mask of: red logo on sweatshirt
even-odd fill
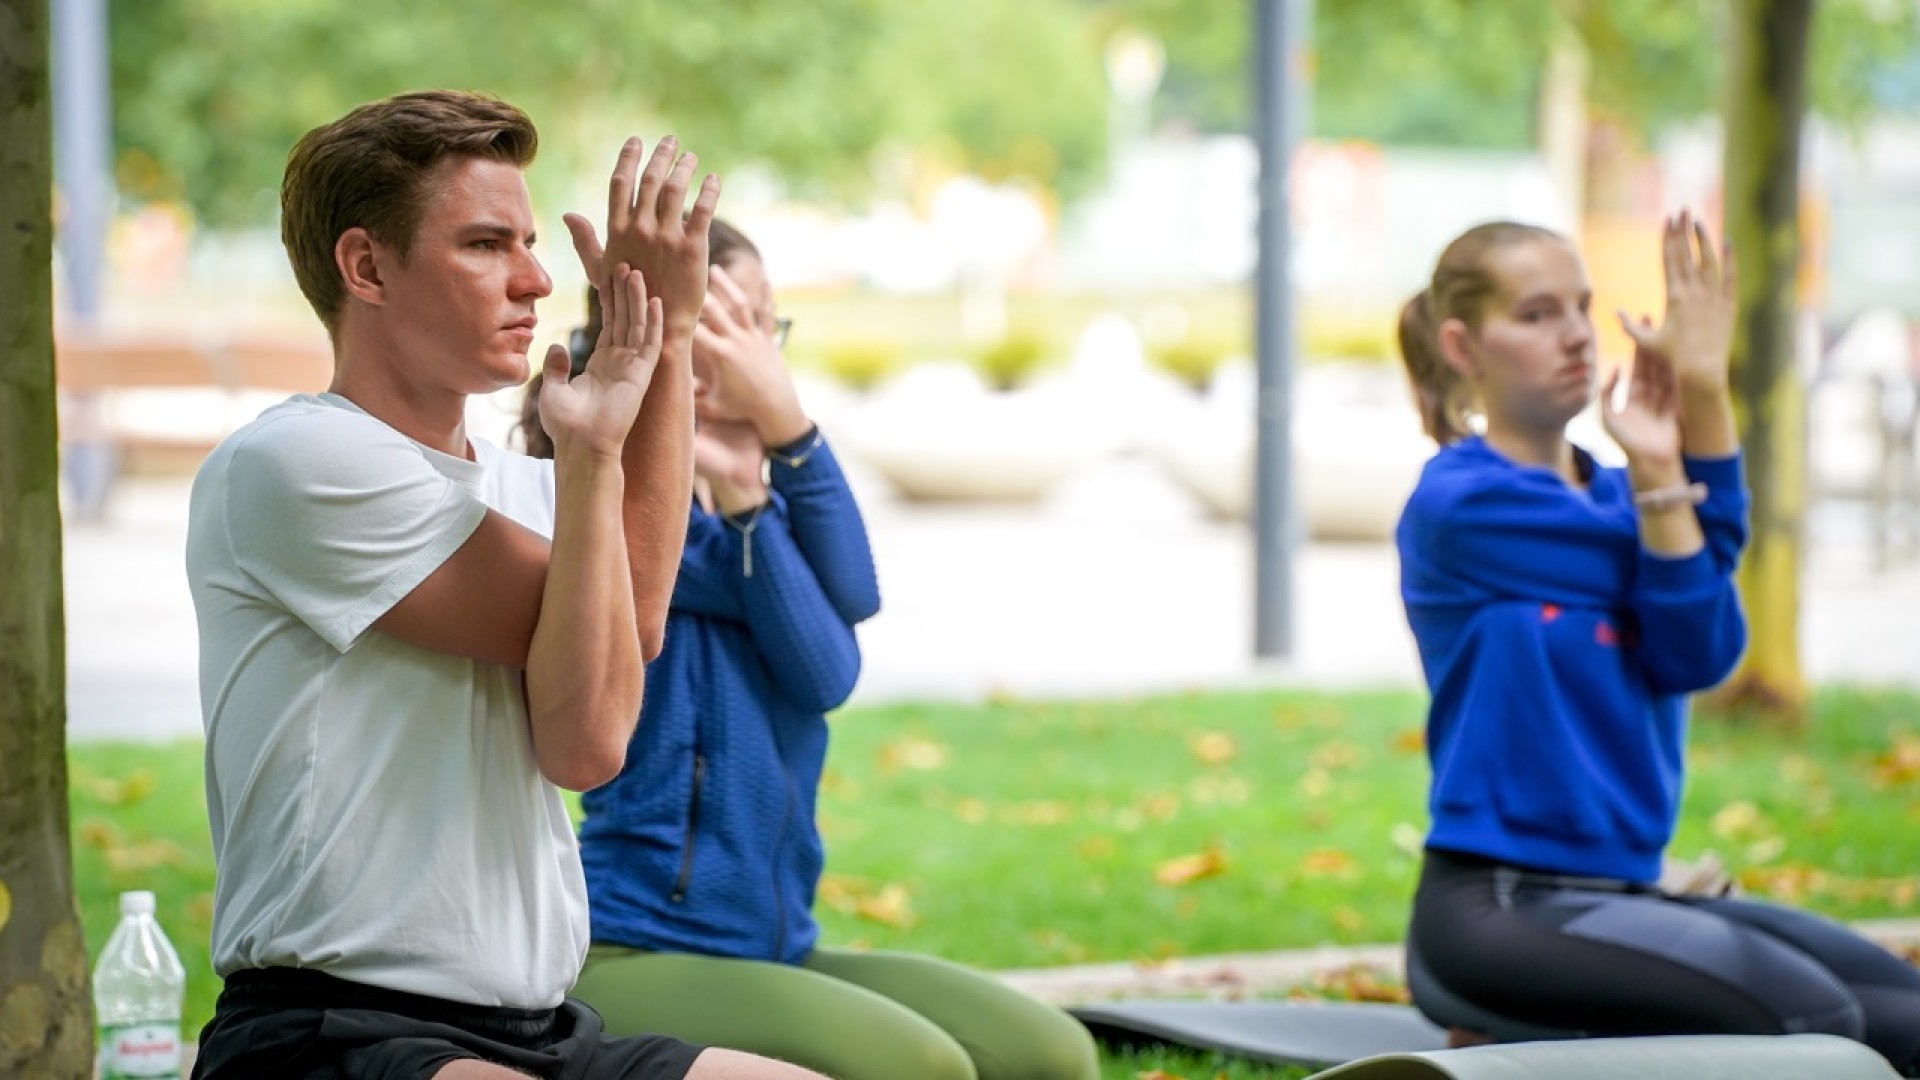
[[[1594,637],[1597,644],[1603,647],[1617,647],[1619,643],[1619,638],[1613,626],[1610,622],[1603,620],[1596,624]]]
[[[1561,606],[1550,603],[1546,603],[1541,605],[1541,618],[1544,623],[1550,623],[1556,620],[1562,612]]]

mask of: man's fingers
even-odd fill
[[[716,212],[721,190],[721,182],[718,175],[709,173],[703,180],[685,227],[690,235],[705,237]]]
[[[570,357],[567,349],[558,343],[551,344],[543,360],[542,370],[543,386],[553,384],[564,384],[569,381],[570,365]]]
[[[635,200],[635,214],[646,217],[657,217],[660,190],[672,165],[678,150],[677,137],[667,136],[658,142],[639,175],[638,188]]]
[[[695,154],[689,152],[682,155],[673,165],[666,178],[659,195],[655,212],[659,223],[665,229],[680,230],[689,185],[698,160]]]
[[[588,280],[598,286],[601,280],[604,249],[590,220],[579,214],[570,213],[563,215],[563,221],[571,236],[575,250]]]
[[[622,230],[629,224],[635,202],[635,173],[644,149],[644,141],[637,136],[631,136],[624,142],[619,152],[609,186],[608,226],[610,233]]]
[[[640,344],[640,351],[643,357],[650,361],[658,358],[662,349],[664,317],[662,303],[659,297],[651,297],[646,301],[644,334]]]

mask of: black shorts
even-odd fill
[[[532,1010],[475,1006],[354,983],[311,970],[274,968],[238,971],[227,978],[212,1020],[202,1031],[193,1073],[194,1080],[334,1080],[352,1077],[379,1080],[426,1080],[452,1061],[483,1060],[551,1080],[681,1080],[703,1048],[664,1036],[605,1037],[598,1013],[570,997],[556,1009]]]

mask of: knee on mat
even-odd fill
[[[1004,1033],[997,1046],[975,1048],[981,1080],[1096,1080],[1100,1077],[1097,1046],[1087,1028],[1061,1011],[1049,1016],[1045,1024],[1012,1029]]]

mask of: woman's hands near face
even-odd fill
[[[737,513],[765,503],[768,490],[763,478],[764,446],[752,425],[739,421],[708,420],[699,423],[694,436],[694,464],[696,475],[705,480],[714,498],[714,509],[723,514]]]
[[[1666,314],[1658,329],[1643,318],[1636,323],[1621,312],[1621,324],[1636,345],[1636,354],[1657,353],[1672,367],[1679,390],[1721,392],[1727,389],[1737,294],[1731,250],[1723,246],[1717,249],[1704,224],[1687,212],[1666,220],[1661,238],[1666,290]]]
[[[784,359],[770,331],[759,325],[751,300],[722,267],[710,267],[706,299],[694,332],[695,362],[703,386],[696,398],[697,414],[703,422],[735,422],[748,424],[758,435],[762,447],[784,445],[802,437],[811,426],[798,401],[798,395]]]
[[[1617,368],[1604,384],[1598,406],[1605,431],[1624,449],[1636,487],[1661,486],[1680,481],[1682,444],[1678,380],[1673,367],[1661,355],[1648,349],[1637,350],[1630,376]],[[1622,400],[1619,391],[1622,378],[1630,379]]]

